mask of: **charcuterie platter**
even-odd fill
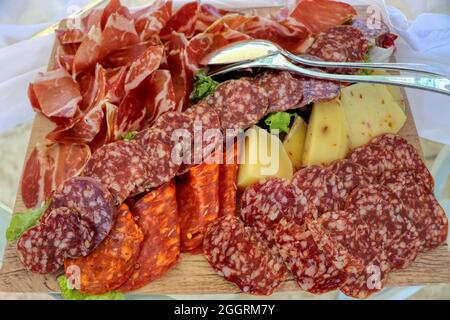
[[[64,274],[82,294],[102,294],[114,291],[142,294],[182,294],[243,293],[269,295],[276,291],[304,290],[316,294],[338,289],[352,297],[365,298],[387,286],[419,285],[450,282],[450,256],[446,241],[449,223],[433,195],[433,179],[423,163],[418,136],[404,91],[379,85],[344,84],[297,77],[286,72],[244,70],[225,79],[211,79],[202,72],[202,62],[208,54],[232,42],[255,38],[273,41],[285,49],[327,61],[366,61],[370,45],[393,51],[395,37],[383,24],[374,31],[362,23],[368,9],[324,0],[302,1],[294,9],[266,8],[230,12],[193,2],[172,13],[171,2],[157,1],[149,7],[133,13],[113,0],[103,9],[95,9],[81,22],[91,28],[71,28],[68,20],[57,32],[57,40],[48,73],[40,75],[29,87],[30,101],[37,113],[32,130],[23,177],[14,212],[43,209],[36,220],[7,245],[0,277],[0,291],[59,292],[58,277]],[[235,162],[261,151],[262,139],[272,142],[271,158],[279,148],[279,169],[261,176],[260,163]],[[214,133],[206,145],[186,145],[183,132],[192,132],[195,141],[195,123]],[[234,141],[245,130],[244,138],[217,157],[220,134]],[[378,277],[373,287],[361,280],[373,266]],[[172,138],[178,129],[184,130],[175,142]],[[198,162],[195,157],[198,153],[209,156]],[[207,161],[219,157],[221,164]],[[355,72],[341,69],[329,72]],[[426,204],[418,209],[417,201]],[[365,114],[357,110],[365,106]]]

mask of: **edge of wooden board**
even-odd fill
[[[177,265],[162,278],[131,294],[238,294],[245,295],[233,284],[226,281],[214,272],[202,255],[182,254]],[[426,253],[421,253],[413,264],[406,269],[394,272],[389,275],[387,286],[425,285],[429,284],[450,283],[450,253],[449,248],[446,244],[434,250]],[[7,244],[2,265],[0,271],[0,291],[9,292],[55,292],[59,291],[56,280],[57,274],[41,275],[33,274],[25,270],[18,258],[16,251],[16,242]],[[50,121],[38,113],[34,120],[26,155],[26,159],[37,142],[45,143],[45,136],[54,126]],[[407,120],[399,134],[404,137],[422,153],[419,139],[409,103],[404,90],[402,89],[403,99]],[[290,278],[284,282],[279,291],[295,291],[299,290],[294,280]],[[19,212],[24,210],[22,199],[19,188],[13,212]],[[357,12],[362,12],[366,8],[359,8]]]

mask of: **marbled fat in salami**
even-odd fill
[[[42,219],[46,219],[47,215],[51,213],[55,208],[66,207],[74,210],[80,214],[81,219],[86,221],[95,229],[95,237],[94,241],[96,246],[100,244],[110,231],[114,224],[116,216],[116,211],[113,199],[109,191],[101,184],[92,178],[86,177],[75,177],[66,181],[54,194],[50,205]]]
[[[135,222],[131,213],[126,205],[122,205],[119,209],[117,220],[113,228],[106,239],[87,257],[72,259],[66,259],[64,263],[66,276],[70,279],[73,279],[75,283],[79,282],[81,292],[91,294],[100,294],[109,292],[118,288],[127,281],[135,269],[135,264],[140,252],[140,246],[144,238],[143,233]]]
[[[258,295],[270,295],[276,290],[287,277],[287,272],[283,262],[280,257],[274,257],[252,229],[245,227],[243,223],[239,218],[230,215],[222,217],[210,224],[205,235],[203,246],[205,256],[209,264],[215,269],[218,274],[222,276],[227,280],[236,284],[243,292]]]
[[[292,182],[306,197],[318,210],[319,215],[326,212],[340,210],[343,206],[345,197],[347,196],[347,192],[341,180],[333,173],[328,169],[318,166],[310,166],[300,170],[294,176]]]
[[[417,255],[420,243],[416,229],[408,217],[407,211],[399,198],[391,191],[388,188],[381,185],[373,185],[365,187],[358,187],[346,198],[345,210],[358,215],[372,228],[377,231],[373,235],[372,244],[382,248],[386,251],[388,261],[392,270],[402,269],[411,264],[415,259]]]
[[[17,245],[18,255],[20,260],[27,270],[35,273],[46,274],[57,271],[63,264],[65,258],[70,257],[80,257],[89,254],[94,244],[94,229],[85,221],[80,219],[77,212],[67,208],[62,207],[54,210],[47,216],[45,221],[35,226],[23,233],[19,240]]]
[[[301,222],[305,217],[317,217],[317,210],[302,192],[293,184],[288,180],[280,178],[271,178],[256,183],[246,188],[242,196],[241,203],[241,217],[246,226],[253,228],[266,241],[270,248],[275,248],[274,231],[277,225],[281,219],[289,214],[294,215],[297,220]]]
[[[138,225],[144,233],[144,241],[142,242],[139,256],[136,262],[136,267],[133,273],[126,283],[118,289],[125,292],[135,290],[142,287],[164,275],[177,261],[180,253],[180,228],[177,209],[175,183],[172,181],[152,191],[139,200],[132,208],[132,212]]]
[[[300,77],[302,78],[298,78],[301,84],[303,99],[302,97],[301,105],[304,106],[314,102],[327,101],[331,100],[339,96],[340,92],[340,86],[333,82],[324,80],[308,78]]]
[[[298,103],[302,100],[302,85],[296,78],[292,77],[290,73],[286,71],[266,71],[256,77],[255,81],[257,85],[263,88],[267,92],[269,100],[269,107],[266,113],[271,113],[289,110],[295,108]]]
[[[427,251],[436,248],[447,239],[448,231],[448,220],[444,211],[437,201],[433,194],[428,190],[423,182],[417,181],[412,172],[400,169],[401,170],[387,171],[380,177],[380,183],[386,186],[398,196],[405,206],[409,218],[416,228],[418,233],[421,251]]]
[[[376,137],[371,140],[371,144],[374,144],[393,153],[398,162],[399,166],[406,168],[412,172],[418,181],[422,181],[431,192],[434,190],[434,180],[431,174],[423,162],[420,155],[413,145],[412,145],[402,137],[392,134],[383,134],[383,135]]]
[[[369,47],[375,46],[380,38],[384,36],[389,32],[389,28],[383,21],[370,18],[372,17],[368,17],[364,19],[354,19],[351,26],[361,31],[364,35],[368,43]]]
[[[148,156],[150,165],[152,169],[152,174],[149,175],[149,180],[144,184],[148,187],[157,187],[169,181],[177,175],[181,162],[181,145],[171,140],[168,134],[164,130],[157,128],[150,128],[140,132],[136,137],[134,141],[140,145],[146,152]]]
[[[348,194],[355,188],[358,186],[366,186],[374,183],[377,179],[371,173],[368,169],[358,164],[347,159],[339,160],[332,163],[327,168],[334,173],[343,183],[346,190]]]
[[[155,174],[152,170],[148,156],[144,150],[136,142],[130,141],[117,141],[106,145],[95,151],[84,169],[83,176],[92,177],[107,187],[115,197],[116,203],[120,204],[131,195],[142,192],[148,187],[144,184],[148,181],[151,174]]]
[[[228,129],[236,132],[245,129],[258,122],[266,113],[269,103],[267,93],[264,89],[257,85],[252,80],[244,79],[231,80],[221,83],[213,94],[207,97],[205,101],[216,110],[219,116],[222,130],[224,132]]]
[[[389,170],[393,170],[396,168],[402,167],[402,161],[396,158],[395,154],[381,146],[376,144],[368,144],[356,148],[351,151],[347,158],[352,161],[356,163],[361,165],[369,170],[374,177],[379,177],[383,172]]]
[[[321,250],[317,246],[311,233],[305,224],[298,224],[291,215],[282,219],[277,226],[274,232],[277,247],[286,265],[291,272],[295,280],[301,289],[315,294],[322,294],[340,288],[345,282],[347,277],[345,273],[337,269]]]

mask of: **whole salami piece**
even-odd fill
[[[204,255],[211,266],[215,269],[218,274],[222,276],[227,280],[236,284],[243,292],[258,295],[270,295],[276,290],[287,277],[287,271],[280,257],[274,257],[257,235],[250,229],[245,227],[243,223],[239,218],[228,215],[220,218],[210,224],[206,232],[203,245]]]
[[[269,103],[267,93],[263,88],[255,84],[253,80],[245,79],[231,80],[224,82],[219,85],[214,93],[206,98],[205,102],[217,111],[220,119],[222,132],[229,130],[234,133],[247,128],[255,124],[265,116]]]
[[[359,30],[351,26],[337,26],[319,34],[313,44],[308,49],[306,53],[326,61],[341,62],[351,62],[364,61],[364,56],[368,51],[369,47],[365,35]]]
[[[143,192],[147,187],[145,183],[150,180],[150,176],[158,173],[153,171],[150,165],[151,162],[146,152],[134,141],[118,141],[105,145],[95,151],[84,169],[83,175],[95,179],[107,187],[111,192],[115,198],[117,204],[121,203],[130,196],[137,193]]]
[[[177,199],[180,222],[181,230],[181,247],[183,252],[190,251],[197,249],[201,246],[206,228],[209,223],[217,218],[219,214],[219,174],[220,172],[218,164],[208,164],[204,163],[192,168],[184,175],[179,177],[177,181]]]
[[[294,176],[292,182],[306,197],[317,208],[319,215],[326,212],[340,210],[343,206],[344,200],[347,195],[344,185],[340,179],[328,169],[318,166],[310,166],[298,171]]]
[[[347,159],[343,159],[335,161],[328,166],[328,169],[334,173],[343,183],[346,190],[348,194],[355,188],[358,186],[366,186],[375,183],[376,179],[368,169],[358,164]]]
[[[322,294],[339,288],[345,283],[347,276],[344,272],[338,270],[326,256],[317,246],[311,233],[305,224],[298,224],[295,220],[292,215],[290,215],[281,219],[275,230],[274,235],[279,252],[283,258],[286,265],[291,272],[295,280],[301,289],[315,294]]]
[[[345,210],[358,215],[372,228],[376,231],[373,235],[372,245],[383,248],[386,252],[388,261],[392,270],[396,270],[405,268],[415,260],[419,249],[420,243],[416,229],[408,217],[407,211],[398,197],[386,187],[381,185],[372,185],[365,187],[359,187],[354,190],[346,200]]]
[[[35,273],[46,274],[57,271],[63,264],[65,258],[70,257],[80,257],[89,254],[94,244],[94,231],[86,221],[80,219],[76,211],[62,207],[54,210],[46,217],[46,220],[23,233],[19,240],[17,245],[18,255],[20,260],[27,270]]]
[[[434,188],[434,180],[431,174],[422,160],[420,155],[413,145],[412,145],[402,137],[392,134],[384,134],[371,139],[371,144],[377,145],[386,150],[388,150],[393,153],[399,166],[396,168],[403,167],[413,172],[416,180],[424,182],[429,191],[433,192]]]
[[[269,107],[266,113],[271,113],[289,110],[295,108],[302,98],[302,87],[300,82],[296,78],[292,77],[290,73],[286,71],[266,71],[255,78],[255,83],[267,92],[269,100]]]
[[[241,217],[246,226],[253,228],[267,243],[270,248],[276,248],[274,237],[274,230],[281,219],[289,214],[294,215],[297,220],[301,222],[305,217],[318,217],[317,210],[302,192],[293,184],[288,180],[280,178],[270,178],[258,182],[246,188],[242,196],[241,203]]]
[[[147,153],[149,159],[149,163],[153,171],[153,173],[149,175],[149,179],[144,183],[148,188],[160,186],[164,183],[168,182],[175,177],[180,167],[181,161],[181,145],[171,140],[168,134],[164,130],[157,128],[150,128],[140,132],[136,137],[134,141],[140,145]]]
[[[175,183],[172,181],[152,191],[139,200],[132,208],[132,212],[138,225],[144,233],[144,241],[142,242],[139,256],[136,262],[136,267],[133,273],[126,283],[118,289],[125,292],[138,289],[159,278],[165,274],[177,261],[180,253],[180,228],[177,209]]]
[[[72,259],[66,259],[64,263],[66,276],[73,282],[79,285],[79,289],[82,293],[95,294],[101,294],[109,292],[118,288],[127,281],[135,269],[135,264],[140,252],[140,246],[144,238],[143,233],[135,222],[133,217],[127,206],[123,204],[119,209],[117,220],[113,228],[106,239],[87,257]]]
[[[50,205],[42,219],[46,219],[48,213],[57,208],[64,207],[74,210],[80,214],[81,219],[86,221],[94,228],[95,234],[94,242],[96,247],[102,242],[108,234],[114,225],[117,213],[111,193],[101,184],[92,178],[86,177],[75,177],[66,181],[54,194]]]
[[[386,186],[398,196],[405,206],[409,218],[416,228],[418,233],[421,251],[427,251],[435,248],[442,244],[447,239],[448,231],[448,220],[444,211],[437,201],[435,197],[427,188],[423,182],[416,180],[413,173],[400,168],[400,170],[390,171],[384,172],[380,179],[380,183]]]

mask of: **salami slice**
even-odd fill
[[[317,166],[310,166],[300,170],[294,176],[292,182],[318,210],[319,215],[329,211],[336,211],[343,207],[345,197],[347,196],[347,192],[341,180],[328,169]]]
[[[54,194],[50,205],[43,217],[44,221],[48,215],[56,208],[65,207],[74,210],[80,214],[81,219],[86,221],[95,229],[95,239],[94,237],[95,246],[99,245],[109,233],[114,224],[117,213],[115,208],[113,199],[109,191],[101,184],[91,178],[85,177],[75,177],[66,181]]]
[[[371,240],[374,246],[378,246],[382,248],[386,251],[389,263],[392,270],[404,268],[411,264],[415,259],[417,255],[420,243],[418,236],[417,231],[408,217],[406,209],[398,197],[386,187],[379,185],[372,185],[365,187],[359,187],[354,190],[346,200],[345,210],[358,215],[370,226],[376,231]]]
[[[355,188],[358,186],[366,186],[374,183],[376,179],[371,173],[368,169],[356,163],[346,159],[338,160],[330,164],[328,168],[331,171],[342,181],[346,190],[348,194]]]
[[[389,29],[387,25],[380,20],[368,18],[364,19],[354,19],[352,22],[352,26],[357,29],[361,31],[364,35],[368,43],[368,46],[371,47],[376,45],[379,39],[383,38],[387,34],[389,33]]]
[[[172,181],[147,194],[136,203],[132,209],[133,214],[138,225],[144,233],[144,238],[134,272],[124,285],[121,286],[119,290],[125,292],[135,290],[140,288],[164,275],[177,261],[180,253],[180,229],[177,209],[175,183]]]
[[[287,277],[287,272],[282,260],[279,256],[273,256],[264,244],[259,239],[257,235],[250,229],[245,227],[242,221],[236,217],[228,215],[222,217],[210,224],[205,235],[203,246],[205,256],[210,265],[215,269],[218,274],[222,276],[227,280],[236,284],[243,292],[258,295],[270,295],[276,290]]]
[[[249,187],[243,192],[241,203],[241,216],[246,226],[253,228],[267,243],[271,249],[276,249],[274,237],[274,230],[281,219],[289,214],[294,215],[297,220],[302,222],[305,217],[317,217],[317,210],[302,192],[293,184],[287,180],[279,178],[272,178],[255,183]]]
[[[157,128],[150,128],[140,132],[136,137],[134,141],[140,145],[147,153],[150,162],[149,163],[153,171],[149,178],[145,184],[148,187],[156,187],[168,182],[175,177],[179,169],[181,161],[181,145],[171,140],[166,132]]]
[[[240,79],[238,80],[231,80],[221,83],[213,94],[207,97],[205,101],[216,110],[219,116],[222,131],[230,130],[234,132],[245,129],[258,122],[266,113],[269,104],[268,99],[267,92],[262,88],[249,79]]]
[[[115,197],[116,203],[120,204],[130,196],[136,193],[142,192],[148,187],[144,184],[149,180],[150,175],[154,174],[150,165],[150,159],[144,150],[136,142],[117,141],[112,143],[105,145],[94,152],[91,158],[84,169],[83,176],[92,177],[107,187]]]
[[[444,211],[437,201],[433,194],[429,192],[424,183],[416,180],[413,173],[404,170],[386,171],[380,178],[380,182],[396,194],[404,204],[407,210],[408,217],[416,228],[419,236],[421,251],[427,251],[435,248],[442,244],[447,239],[448,231],[448,220]]]
[[[334,82],[317,79],[307,78],[298,78],[301,83],[303,97],[301,103],[302,106],[315,102],[326,101],[331,100],[339,96],[340,92],[340,86]]]
[[[269,106],[267,113],[279,112],[289,110],[295,108],[302,98],[302,84],[296,79],[287,71],[267,71],[257,76],[255,80],[257,85],[264,89],[267,92],[269,100]]]
[[[219,214],[219,164],[208,164],[204,163],[189,170],[189,172],[182,176],[177,180],[177,200],[179,212],[181,231],[181,247],[183,252],[195,250],[202,244],[207,225],[212,221],[216,220]]]
[[[173,111],[174,112],[167,112],[158,117],[152,127],[153,128],[158,128],[166,132],[171,140],[180,144],[182,152],[181,157],[181,164],[178,170],[178,174],[186,173],[193,164],[193,157],[192,146],[194,142],[194,125],[192,117],[185,113]]]
[[[78,257],[87,255],[91,250],[94,243],[94,231],[86,221],[81,220],[76,212],[67,208],[62,207],[52,211],[45,220],[45,223],[41,223],[23,233],[19,240],[17,245],[18,255],[20,260],[26,269],[34,273],[45,274],[51,273],[57,271],[63,264],[65,257]]]
[[[66,259],[64,263],[66,276],[74,282],[79,284],[81,293],[96,294],[100,294],[109,292],[118,288],[127,281],[135,269],[135,264],[140,252],[140,246],[144,238],[143,233],[135,222],[131,213],[126,205],[122,205],[119,209],[117,220],[113,228],[107,237],[89,256],[75,259]]]
[[[309,220],[307,224],[317,244],[323,251],[336,267],[343,268],[346,270],[348,276],[347,280],[341,290],[347,295],[358,298],[365,298],[374,293],[381,290],[385,285],[389,271],[389,265],[386,259],[386,255],[383,248],[373,243],[371,233],[376,232],[372,229],[362,220],[360,216],[347,211],[327,212],[315,221]]]
[[[394,153],[376,144],[368,144],[356,148],[352,150],[350,154],[348,155],[348,159],[352,161],[361,165],[369,170],[374,177],[378,177],[385,171],[390,170],[394,170],[395,168],[402,167],[402,162],[396,158]]]
[[[305,224],[300,225],[290,216],[282,219],[275,230],[275,236],[276,244],[282,257],[286,265],[291,272],[294,278],[301,289],[316,294],[322,294],[339,288],[345,283],[346,277],[345,273],[337,269],[325,255],[317,246],[310,232]]]
[[[369,46],[365,36],[360,30],[351,26],[339,26],[328,29],[324,32],[319,34],[313,44],[308,49],[306,53],[326,61],[341,62],[351,62],[364,61],[364,56],[368,51]]]
[[[393,153],[399,165],[398,167],[403,167],[415,173],[414,175],[418,181],[423,181],[428,189],[432,192],[434,189],[434,180],[431,174],[421,159],[420,155],[413,145],[409,143],[402,137],[392,134],[386,134],[373,138],[370,144],[374,144]]]

